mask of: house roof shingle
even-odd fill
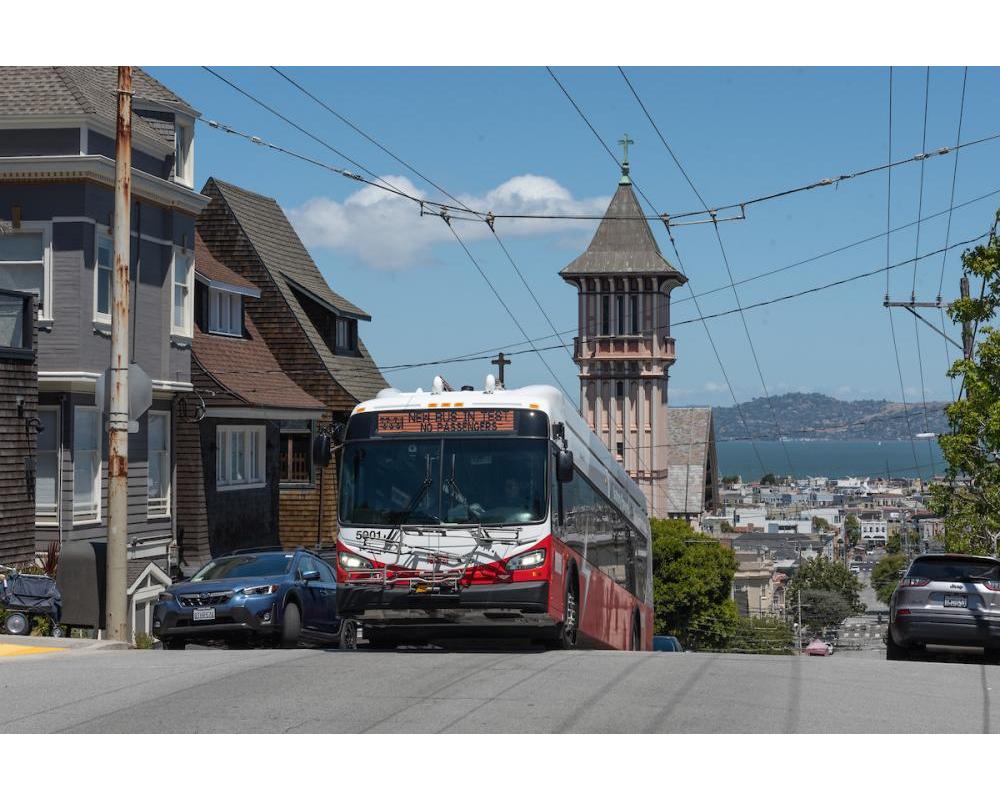
[[[670,275],[685,283],[686,278],[663,257],[648,222],[643,218],[643,213],[630,183],[620,183],[604,217],[601,221],[586,251],[561,270],[560,275],[567,277],[610,274]]]
[[[117,114],[117,66],[32,66],[26,67],[0,66],[0,115],[10,116],[53,115],[95,115],[114,124]],[[133,68],[133,90],[138,101],[153,100],[193,116],[199,114],[181,98],[140,68]],[[173,146],[173,132],[151,123],[138,114],[133,114],[133,130]]]
[[[297,292],[303,290],[314,299],[341,314],[363,320],[371,320],[367,313],[330,288],[282,210],[275,200],[210,177],[201,193],[210,196],[219,196],[229,209],[240,226],[316,352],[333,378],[358,402],[370,399],[388,385],[359,336],[357,340],[359,356],[338,355],[332,352],[301,304]]]
[[[209,334],[196,327],[191,353],[203,369],[238,401],[254,407],[281,408],[321,411],[324,405],[304,391],[282,370],[249,316],[245,314],[246,338],[224,336]]]
[[[244,289],[254,290],[259,297],[259,289],[250,281],[238,273],[227,267],[214,256],[200,235],[196,231],[195,242],[195,271],[209,280],[215,281]]]

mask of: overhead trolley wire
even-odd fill
[[[494,238],[525,288],[554,333],[568,353],[572,358],[572,351],[562,339],[554,324],[507,248],[497,233],[489,215],[482,215],[472,209],[468,205],[418,169],[388,148],[349,119],[277,67],[272,66],[271,69],[311,99],[402,166],[433,187],[443,195],[472,214],[480,216],[481,220],[487,223]]]
[[[663,134],[623,69],[620,65],[619,71],[650,124],[699,202],[704,206],[705,212],[711,215],[713,223],[713,229],[727,273],[754,363],[779,439],[782,443],[782,449],[791,474],[795,472],[788,450],[781,438],[781,428],[768,391],[754,343],[741,304],[728,256],[719,229],[715,212],[711,212],[708,205],[681,164],[677,156],[666,140]]]
[[[221,80],[238,92],[326,148],[348,161],[363,172],[368,173],[377,183],[366,182],[383,189],[382,184],[395,194],[412,199],[413,197],[378,175],[359,162],[351,158],[328,142],[297,123],[279,111],[207,66],[203,68],[208,72]],[[450,215],[443,211],[437,216],[441,216],[456,239],[460,244],[507,313],[511,316],[521,333],[531,344],[534,351],[562,390],[572,402],[572,398],[567,392],[561,381],[527,335],[520,323],[487,276],[452,226]],[[276,69],[274,70],[280,74],[321,105],[355,130],[362,134],[370,141],[375,143],[374,139],[363,132],[356,126],[281,72]],[[378,145],[381,149],[408,168],[416,172],[412,167],[393,154],[385,146]],[[527,288],[531,292],[530,288],[511,258],[505,247],[505,252]],[[443,191],[421,174],[417,173],[431,184]],[[347,171],[341,170],[334,170],[342,175]],[[463,204],[464,208],[472,213],[470,209]],[[534,301],[538,303],[537,296]]]
[[[746,432],[749,436],[749,428],[746,422],[718,350],[701,310],[699,302],[689,281],[687,285],[698,314],[722,374],[734,403],[738,410]],[[569,92],[550,67],[546,66],[547,72],[556,84],[615,164],[619,164],[617,157],[613,153]],[[669,226],[666,227],[670,238],[681,274],[685,274],[683,263]],[[645,194],[633,178],[631,183],[643,198],[648,207],[656,209],[654,205]],[[755,443],[753,447],[755,456],[763,472],[767,471]],[[637,456],[641,461],[641,455],[636,451]]]
[[[904,408],[904,413],[908,411],[900,358],[891,307],[886,307],[890,326],[891,336],[901,392],[901,398]],[[892,115],[893,83],[893,69],[890,65],[888,79],[888,155],[890,163],[892,158],[892,134],[893,120]],[[891,221],[892,173],[890,168],[887,172],[887,231],[891,230]],[[889,268],[891,237],[886,235],[886,297],[888,301],[890,289],[890,275]],[[918,461],[915,443],[908,415],[906,421],[907,430],[911,446],[914,463],[914,467],[922,477],[918,467]]]
[[[957,127],[956,142],[960,142],[963,121],[968,71],[967,65],[963,72],[963,76]],[[956,149],[953,170],[949,206],[953,206],[957,179],[959,153]],[[942,259],[937,298],[942,296],[947,254],[943,254]],[[945,247],[949,244],[952,218],[952,213],[949,209],[946,226]],[[946,337],[943,344],[947,367],[950,372],[951,362],[949,355],[949,343]],[[949,382],[953,403],[956,398],[954,376],[949,376]],[[945,330],[946,326],[944,307],[939,308],[942,330]]]
[[[927,433],[927,407],[925,382],[922,359],[922,351],[919,324],[919,318],[914,314],[914,326],[919,378],[921,391],[921,400],[923,411],[923,431]],[[922,131],[922,151],[926,146],[926,140],[929,100],[930,67],[927,65],[925,77],[925,96]],[[918,200],[917,219],[921,219],[924,189],[925,163],[921,161]],[[916,302],[916,290],[917,264],[915,259],[913,267],[913,279],[911,299]],[[919,252],[921,226],[918,221],[915,239],[915,257]],[[932,465],[934,461],[933,447],[928,439],[928,449]]]

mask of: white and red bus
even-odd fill
[[[653,624],[650,531],[643,494],[560,391],[546,385],[504,390],[488,378],[485,391],[451,391],[436,377],[431,392],[403,393],[390,388],[354,409],[347,425],[341,457],[337,553],[338,603],[342,615],[356,618],[375,646],[466,636],[527,639],[559,647],[651,649]]]

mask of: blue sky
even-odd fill
[[[543,68],[463,69],[289,68],[294,78],[452,194],[483,208],[603,211],[618,181],[615,166]],[[387,366],[454,356],[519,342],[523,337],[439,218],[420,218],[415,207],[293,159],[201,125],[196,138],[196,182],[215,176],[273,197],[288,211],[331,286],[373,315],[360,332],[378,362]],[[887,159],[887,69],[799,69],[625,68],[640,95],[702,195],[714,207],[884,163]],[[901,397],[884,299],[884,274],[745,313],[769,392],[819,391],[847,399]],[[751,207],[746,221],[726,223],[720,229],[736,280],[881,233],[886,230],[886,177],[886,172]],[[632,175],[658,208],[675,214],[700,207],[615,68],[556,69],[560,78],[608,143],[628,132],[636,143],[631,152]],[[497,231],[558,331],[576,326],[575,293],[556,273],[585,248],[596,223],[546,222],[498,222]],[[431,188],[265,67],[218,70],[391,183],[440,198]],[[205,116],[326,162],[351,166],[198,67],[149,69]],[[672,403],[730,405],[731,399],[701,323],[676,325],[696,316],[687,286],[675,291],[672,315],[679,359],[671,371]],[[886,261],[884,237],[841,253],[739,287],[739,303],[747,305],[881,267]],[[552,345],[551,329],[483,223],[456,223],[457,229],[529,335]],[[894,70],[893,155],[895,160],[921,152],[925,75],[923,67]],[[727,273],[710,225],[675,230],[690,288],[699,293],[728,285]],[[763,393],[739,314],[708,321],[738,400]],[[926,149],[955,144],[962,81],[962,68],[931,68]],[[961,140],[967,141],[1000,132],[1000,70],[969,69]],[[960,150],[955,203],[1000,190],[1000,140]],[[921,325],[920,335],[927,399],[951,399],[943,339]],[[948,208],[955,155],[924,161],[923,217]],[[912,163],[893,170],[893,227],[917,220],[921,166]],[[898,309],[895,319],[907,401],[921,398],[913,317]],[[953,212],[951,243],[985,233],[1000,202],[1000,193]],[[516,356],[507,384],[552,383],[552,377],[534,353]],[[935,298],[943,261],[939,255],[919,261],[916,280],[917,299]],[[452,384],[480,384],[490,365],[485,360],[440,368]],[[920,254],[944,247],[946,214],[920,226]],[[437,367],[392,371],[387,377],[400,388],[428,387]],[[563,385],[576,394],[575,367],[564,350],[544,353]],[[915,226],[890,237],[892,263],[915,257]],[[957,295],[961,249],[954,249],[944,261],[944,298]],[[891,271],[892,296],[908,299],[914,279],[910,265]],[[699,299],[705,315],[735,308],[729,288]],[[653,229],[668,260],[675,260],[661,225]]]

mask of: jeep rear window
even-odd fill
[[[950,559],[922,559],[914,561],[907,573],[908,577],[926,578],[935,581],[979,582],[985,580],[1000,580],[1000,565],[986,561]]]

